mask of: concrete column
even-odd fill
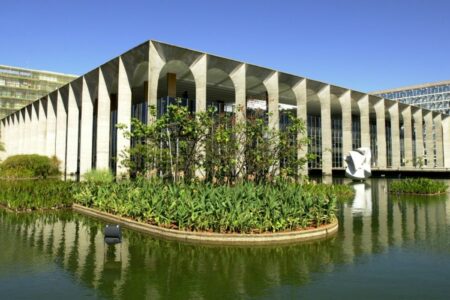
[[[10,151],[10,155],[15,155],[16,153],[16,149],[15,151],[16,145],[16,141],[17,137],[16,130],[16,122],[14,113],[13,113],[9,115],[10,123],[10,135],[11,137],[9,142],[10,146],[9,145]]]
[[[159,77],[162,69],[166,63],[164,59],[160,56],[153,42],[150,42],[149,53],[149,68],[148,72],[149,76],[148,81],[148,93],[147,97],[148,101],[148,105],[156,109],[157,103],[157,94]],[[151,115],[151,109],[149,109],[148,118],[149,122],[153,122],[151,121],[156,117]]]
[[[413,165],[413,155],[412,134],[412,125],[411,106],[408,106],[402,110],[402,114],[404,131],[404,141],[405,161],[406,159],[405,166],[408,167],[412,167]]]
[[[14,136],[16,137],[14,140],[14,154],[20,154],[20,138],[21,140],[20,131],[20,112],[18,111],[17,110],[14,114],[14,125],[15,123],[14,130]]]
[[[108,89],[105,80],[102,68],[99,68],[98,100],[97,115],[97,126],[96,167],[98,169],[107,169],[109,166],[109,162],[110,154],[109,150],[110,136],[110,119],[111,101]]]
[[[41,154],[41,149],[40,144],[42,143],[39,139],[39,121],[38,119],[39,105],[38,101],[34,101],[36,102],[31,103],[31,112],[30,133],[30,154]]]
[[[132,97],[132,93],[129,78],[123,62],[122,57],[119,57],[118,80],[118,100],[117,119],[117,123],[123,125],[125,129],[117,131],[117,157],[118,161],[116,169],[116,174],[119,178],[128,175],[128,170],[121,162],[122,157],[130,147],[130,140],[124,137],[123,133],[127,131],[129,132],[131,128],[131,115]]]
[[[38,153],[41,155],[46,155],[46,143],[47,121],[47,115],[45,109],[46,104],[46,100],[47,99],[43,98],[39,100],[38,101],[38,138],[39,148]]]
[[[424,160],[424,152],[423,131],[423,122],[422,109],[418,109],[418,110],[414,112],[413,117],[414,119],[415,137],[416,161],[416,168],[420,168],[420,166],[424,163],[423,158]]]
[[[246,64],[241,64],[232,71],[230,75],[229,75],[233,83],[235,90],[235,115],[237,124],[243,124],[246,120]],[[238,139],[240,140],[237,160],[238,160],[237,170],[242,171],[238,176],[243,176],[244,151],[245,134],[241,131],[241,135]]]
[[[244,122],[246,119],[246,65],[241,63],[230,75],[230,77],[233,82],[235,90],[235,106],[236,122]]]
[[[87,82],[86,81],[86,77],[83,76],[82,81],[81,106],[81,125],[80,132],[81,136],[80,141],[80,176],[91,170],[92,164],[92,156],[93,134],[93,103]]]
[[[303,79],[297,83],[292,89],[295,95],[296,99],[296,104],[297,108],[296,110],[297,114],[297,118],[303,121],[305,128],[304,132],[297,135],[297,142],[303,146],[297,150],[299,151],[297,153],[298,158],[305,158],[307,154],[307,145],[305,142],[307,138],[307,79]],[[299,169],[299,175],[304,176],[308,176],[308,167],[307,162]]]
[[[327,176],[332,175],[332,145],[331,122],[331,96],[330,85],[327,85],[319,91],[318,96],[320,100],[321,110],[321,123],[322,145],[322,175]]]
[[[400,166],[400,135],[399,112],[399,106],[398,102],[396,102],[390,105],[389,111],[390,115],[391,133],[392,156],[392,168],[399,168]]]
[[[364,147],[371,149],[370,140],[370,129],[369,108],[369,95],[365,95],[360,99],[358,100],[358,104],[360,112],[360,116],[361,136],[361,146]]]
[[[78,105],[77,100],[74,93],[72,84],[69,84],[68,89],[67,122],[67,133],[66,166],[66,173],[68,176],[72,176],[76,175],[78,167],[77,160],[78,162],[78,146],[79,124],[79,109]]]
[[[440,168],[444,167],[444,163],[443,142],[443,133],[442,120],[442,116],[439,112],[434,118],[435,136],[436,157],[436,166]]]
[[[10,121],[9,116],[8,116],[3,119],[4,121],[4,125],[2,133],[2,138],[4,142],[3,146],[4,146],[5,149],[4,154],[5,158],[9,156],[9,149],[10,131]]]
[[[347,90],[344,94],[339,97],[339,101],[341,106],[342,124],[342,147],[344,163],[343,164],[345,167],[345,158],[352,149],[352,120],[351,97],[351,90]]]
[[[47,123],[46,142],[47,140],[46,149],[46,155],[50,157],[56,156],[56,124],[57,97],[57,93],[51,93],[47,98]]]
[[[275,72],[267,78],[264,82],[264,84],[267,90],[268,96],[268,110],[269,118],[268,124],[271,129],[275,130],[279,130],[279,79],[278,81],[279,76],[278,72]]]
[[[423,114],[426,128],[425,131],[426,151],[427,167],[432,168],[434,167],[434,151],[433,130],[433,119],[432,112],[430,111],[423,111]]]
[[[443,138],[443,145],[444,163],[444,167],[446,168],[450,168],[450,116],[443,116],[442,124]]]
[[[193,74],[195,80],[196,90],[196,112],[202,112],[206,111],[207,95],[207,56],[208,55],[204,54],[196,60],[191,66],[190,68]]]
[[[377,167],[381,169],[386,169],[387,165],[386,152],[386,138],[385,115],[385,99],[380,99],[374,106],[376,114],[377,141]]]
[[[25,126],[24,147],[24,154],[30,154],[32,153],[32,149],[31,149],[33,141],[32,136],[35,134],[32,129],[33,127],[32,120],[32,116],[33,104],[29,104],[29,105],[25,107]]]
[[[63,174],[67,173],[66,172],[66,148],[67,126],[67,102],[63,98],[61,94],[61,90],[56,90],[56,111],[57,109],[56,118],[56,134],[55,139],[56,137],[55,148],[55,154],[58,159],[61,163],[60,164],[60,169]]]
[[[25,138],[26,134],[25,121],[25,112],[26,114],[25,108],[21,108],[23,109],[19,110],[20,128],[19,133],[20,138],[19,141],[19,154],[23,154],[25,151]]]

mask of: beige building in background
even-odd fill
[[[78,77],[78,76],[52,72],[15,67],[12,66],[0,65],[0,119],[18,110],[32,102]]]
[[[80,175],[94,168],[100,169],[109,168],[118,174],[127,173],[126,168],[116,161],[121,152],[131,146],[130,140],[116,131],[116,124],[123,124],[129,129],[132,117],[151,123],[147,107],[153,104],[161,115],[176,96],[193,112],[205,111],[208,106],[214,106],[220,111],[228,111],[234,113],[237,122],[242,122],[258,102],[259,107],[268,111],[268,125],[275,129],[283,128],[285,110],[294,111],[307,125],[307,132],[310,142],[308,149],[301,150],[298,154],[303,156],[307,151],[317,155],[317,159],[309,163],[309,170],[320,170],[323,175],[331,175],[332,171],[345,168],[344,158],[351,149],[368,146],[372,151],[372,166],[374,170],[437,171],[450,171],[450,120],[448,115],[343,87],[242,62],[155,41],[148,41],[107,62],[1,120],[2,140],[7,148],[6,156],[22,153],[36,153],[50,156],[55,154],[62,162],[62,171],[67,175]],[[241,111],[237,107],[247,107]],[[306,168],[301,172],[308,173]]]

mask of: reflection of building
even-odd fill
[[[57,156],[62,162],[66,174],[75,173],[82,174],[94,167],[102,169],[108,167],[120,173],[127,171],[120,164],[115,165],[116,156],[130,146],[130,141],[117,132],[115,125],[119,122],[129,128],[131,117],[136,117],[145,122],[149,121],[147,105],[159,106],[164,112],[164,103],[169,103],[171,98],[180,97],[195,112],[205,111],[208,105],[213,105],[221,109],[234,112],[237,122],[245,120],[247,102],[263,101],[268,112],[268,124],[275,129],[280,128],[280,111],[285,107],[295,110],[298,117],[306,121],[308,135],[311,141],[308,151],[317,155],[317,159],[309,164],[311,169],[320,169],[325,176],[331,174],[333,168],[342,168],[345,155],[354,148],[367,147],[372,150],[373,167],[379,169],[420,168],[424,162],[426,168],[450,168],[450,116],[326,83],[216,56],[153,41],[148,41],[108,62],[2,120],[1,124],[8,155],[30,152]]]
[[[39,98],[58,88],[76,78],[76,76],[50,72],[37,70],[33,70],[15,67],[0,65],[0,119],[27,105]]]
[[[450,81],[443,81],[439,82],[418,85],[392,89],[373,92],[373,94],[389,99],[396,100],[403,103],[418,106],[430,110],[450,115]]]

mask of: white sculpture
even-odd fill
[[[369,148],[362,147],[355,150],[350,151],[348,155],[345,160],[347,164],[347,167],[345,171],[345,175],[350,178],[354,180],[362,180],[366,179],[371,176],[371,152]]]

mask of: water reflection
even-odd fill
[[[182,299],[239,298],[267,296],[274,289],[284,286],[297,287],[308,286],[316,277],[312,274],[322,274],[335,271],[340,266],[355,264],[363,256],[384,253],[392,247],[414,247],[428,253],[442,253],[447,256],[450,252],[448,231],[449,205],[446,195],[431,199],[391,197],[387,194],[388,180],[381,179],[352,185],[357,194],[354,200],[341,205],[338,212],[340,225],[338,236],[328,240],[299,245],[268,247],[232,247],[198,246],[156,239],[136,232],[124,230],[122,244],[107,247],[103,241],[103,223],[71,212],[36,214],[12,214],[0,211],[0,222],[2,253],[0,257],[0,286],[2,278],[18,276],[21,266],[27,265],[44,271],[54,265],[68,273],[74,281],[106,298],[118,298]]]

